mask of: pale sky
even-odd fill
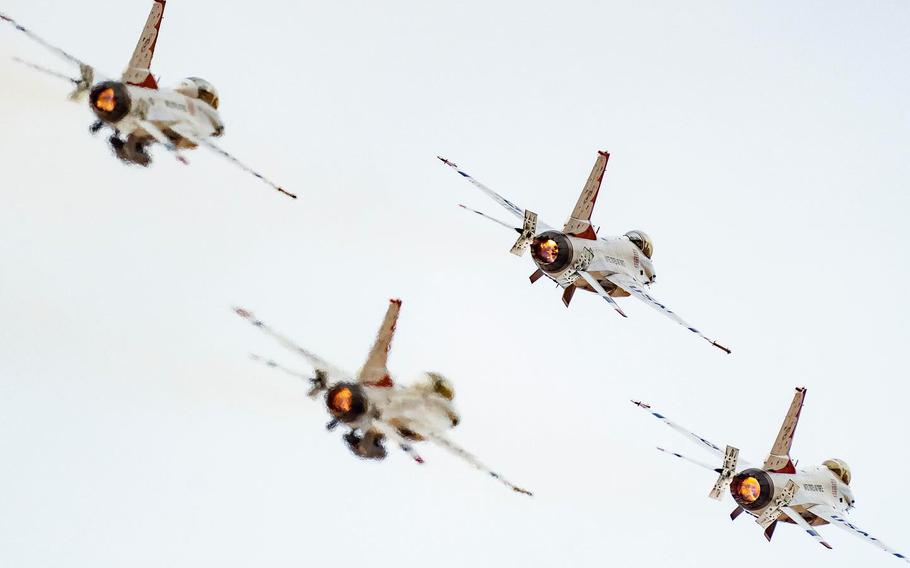
[[[896,548],[910,554],[907,435],[910,431],[904,365],[908,335],[910,128],[910,7],[904,2],[480,2],[260,2],[170,1],[152,68],[166,86],[195,74],[218,86],[227,128],[221,145],[302,196],[293,202],[202,149],[190,154],[187,168],[158,148],[149,170],[125,167],[111,156],[104,135],[89,136],[90,111],[66,101],[67,85],[11,62],[17,55],[63,70],[69,68],[7,26],[0,27],[1,165],[0,248],[0,565],[13,567],[320,566],[366,561],[377,567],[643,566],[900,565],[898,560],[834,527],[822,527],[830,552],[793,526],[780,526],[769,545],[749,516],[730,522],[733,499],[709,500],[714,475],[655,451],[657,444],[706,461],[714,458],[627,402],[639,398],[717,444],[735,444],[747,459],[760,461],[770,448],[797,385],[809,387],[792,454],[805,466],[836,456],[851,464],[857,505],[849,520]],[[354,459],[302,383],[249,361],[252,350],[306,371],[308,366],[230,313],[239,304],[338,365],[356,369],[363,361],[390,296],[405,301],[389,365],[402,384],[434,369],[453,380],[463,421],[451,437],[516,482],[536,492],[534,499],[512,493],[437,448],[424,447],[424,467],[396,451],[382,464]],[[461,202],[507,220],[507,214],[434,158],[439,153],[552,225],[562,226],[599,151],[612,152],[594,219],[604,235],[643,229],[655,240],[656,297],[734,352],[728,357],[634,299],[621,300],[625,321],[592,294],[578,294],[568,311],[551,283],[527,284],[533,263],[507,253],[516,235],[457,208]],[[125,67],[150,7],[148,0],[92,5],[60,0],[7,0],[1,10],[113,76]]]

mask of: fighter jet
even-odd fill
[[[113,132],[108,141],[116,156],[125,163],[146,167],[152,162],[147,148],[156,143],[161,144],[184,164],[188,163],[182,151],[204,146],[214,151],[285,195],[296,197],[215,144],[212,140],[224,134],[224,124],[218,112],[219,96],[213,84],[198,77],[185,78],[172,89],[159,88],[158,81],[150,70],[164,11],[166,0],[154,0],[144,28],[127,67],[118,81],[104,78],[90,65],[46,41],[5,14],[0,13],[0,20],[10,23],[15,29],[79,68],[80,78],[73,78],[36,64],[16,59],[21,63],[46,74],[70,81],[75,87],[70,96],[70,100],[81,101],[87,93],[89,106],[97,119],[88,129],[94,134],[106,126]]]
[[[770,541],[778,522],[796,524],[827,549],[833,548],[815,529],[821,525],[831,524],[847,531],[907,562],[907,558],[846,519],[846,515],[854,506],[853,492],[850,487],[851,471],[845,462],[839,459],[829,459],[816,466],[797,469],[795,461],[790,458],[790,450],[806,392],[806,388],[796,388],[795,395],[771,450],[761,467],[756,467],[739,457],[739,450],[729,445],[724,449],[676,424],[644,403],[637,401],[632,402],[723,460],[721,467],[716,467],[662,448],[658,449],[717,473],[718,477],[708,496],[719,501],[728,489],[737,505],[730,515],[733,520],[745,511],[763,528],[765,537]]]
[[[628,317],[613,298],[618,297],[634,296],[662,313],[728,354],[731,350],[709,338],[683,320],[665,305],[645,291],[657,279],[651,258],[654,250],[653,241],[641,230],[630,231],[621,236],[599,237],[591,222],[591,216],[599,191],[610,153],[601,151],[572,212],[561,231],[539,220],[536,213],[522,208],[489,188],[445,158],[437,157],[523,222],[522,227],[518,228],[463,205],[462,207],[519,233],[519,237],[511,249],[511,253],[521,257],[529,246],[537,269],[530,277],[532,285],[544,275],[563,288],[562,301],[568,307],[577,289],[595,293],[601,297],[623,317]]]
[[[395,443],[418,464],[425,462],[413,445],[424,440],[435,443],[516,492],[531,495],[529,491],[517,486],[486,466],[470,453],[453,443],[445,434],[461,422],[453,403],[455,391],[451,382],[437,372],[427,372],[421,381],[406,386],[398,385],[392,378],[387,367],[387,360],[401,305],[401,300],[392,299],[365,363],[356,375],[341,370],[272,329],[245,309],[235,307],[235,312],[285,347],[304,357],[315,370],[315,376],[311,377],[256,355],[254,359],[309,383],[309,396],[314,399],[324,392],[324,401],[331,418],[326,429],[331,430],[341,424],[349,430],[343,437],[349,449],[360,458],[382,460],[387,456],[385,441]]]

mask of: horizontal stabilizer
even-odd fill
[[[512,247],[510,251],[513,255],[522,256],[529,245],[532,241],[537,231],[537,213],[525,209],[523,217],[523,225],[520,235]]]
[[[771,505],[770,504],[755,521],[765,529],[777,521],[783,512],[784,507],[788,506],[794,498],[798,489],[797,485],[791,478],[779,494],[774,499]]]

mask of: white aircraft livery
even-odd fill
[[[453,403],[455,392],[453,384],[437,372],[427,372],[422,380],[406,386],[398,385],[387,368],[387,361],[401,306],[401,300],[392,299],[365,363],[356,376],[338,368],[274,330],[243,308],[235,308],[236,313],[287,348],[304,357],[315,370],[315,377],[309,378],[304,374],[282,366],[271,360],[254,355],[254,359],[310,383],[309,397],[313,398],[325,391],[325,406],[332,418],[327,427],[330,431],[341,423],[349,430],[344,439],[349,449],[360,458],[382,460],[387,454],[384,442],[394,442],[417,463],[423,464],[424,460],[416,451],[413,444],[423,441],[433,442],[516,492],[531,495],[528,491],[511,483],[450,440],[445,434],[461,422]]]
[[[623,317],[628,317],[613,298],[633,296],[654,308],[728,354],[730,349],[711,339],[686,322],[664,304],[655,299],[646,289],[656,281],[656,273],[651,259],[654,249],[652,241],[643,231],[633,230],[621,236],[598,237],[590,219],[598,195],[610,153],[601,151],[573,210],[561,231],[539,220],[536,213],[524,209],[490,189],[447,159],[437,157],[523,222],[523,227],[517,228],[466,206],[460,206],[521,234],[510,251],[521,257],[529,247],[537,269],[530,277],[531,284],[545,276],[563,288],[562,302],[568,307],[576,290],[580,289],[598,294]]]
[[[662,448],[658,449],[717,473],[718,477],[708,496],[719,501],[725,492],[729,491],[737,505],[730,515],[733,520],[745,511],[763,528],[765,537],[770,541],[778,522],[796,524],[827,549],[833,548],[816,530],[817,526],[831,524],[857,536],[908,563],[906,556],[892,549],[875,537],[848,521],[845,514],[854,507],[853,493],[850,487],[851,471],[845,462],[839,459],[830,459],[817,466],[797,469],[789,454],[805,396],[806,388],[797,388],[790,407],[770,452],[761,467],[755,467],[739,456],[739,449],[729,446],[724,449],[676,424],[644,402],[632,402],[724,461],[719,468]]]
[[[157,142],[169,151],[182,163],[188,164],[182,151],[204,146],[217,153],[278,191],[292,198],[297,197],[243,163],[211,141],[224,133],[224,124],[218,112],[219,98],[217,91],[211,83],[197,77],[185,78],[172,89],[160,89],[157,80],[151,73],[150,66],[155,50],[165,7],[166,0],[154,0],[147,20],[129,63],[119,80],[100,79],[94,67],[42,39],[10,17],[0,13],[0,20],[8,22],[28,37],[79,68],[81,77],[76,79],[33,63],[18,61],[40,72],[72,82],[76,86],[70,95],[71,100],[79,101],[87,94],[89,105],[97,120],[88,129],[94,134],[106,126],[113,132],[108,141],[116,156],[123,162],[144,167],[152,163],[147,148]]]

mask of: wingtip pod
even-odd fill
[[[732,352],[730,349],[722,345],[715,341],[711,341],[711,344],[716,347],[728,354],[731,354]]]
[[[277,187],[276,190],[292,198],[292,199],[296,199],[299,197],[295,194],[290,192],[281,187]]]
[[[449,166],[457,169],[457,165],[445,158],[437,155],[437,158],[445,164]]]
[[[253,313],[243,308],[239,307],[235,307],[234,312],[241,317],[245,319],[255,326],[260,328],[264,326],[264,323],[256,318]]]
[[[271,359],[266,358],[254,353],[250,353],[250,358],[251,360],[262,364],[271,368],[278,368],[279,366],[277,362]]]

